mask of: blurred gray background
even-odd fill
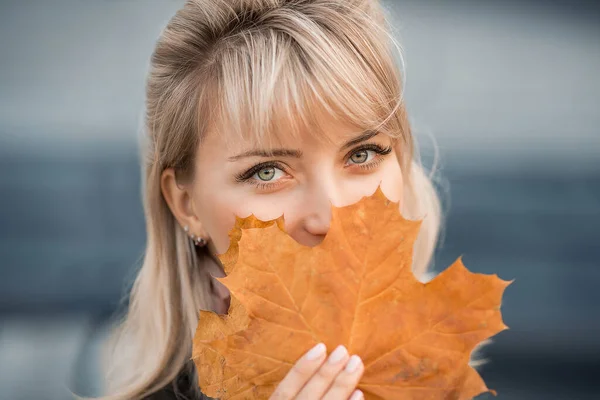
[[[505,292],[503,317],[511,329],[498,335],[484,353],[491,362],[482,368],[483,379],[505,399],[597,399],[600,368],[600,271],[598,267],[600,256],[600,6],[590,1],[387,1],[396,33],[404,48],[407,76],[406,96],[413,125],[427,165],[433,158],[432,136],[439,144],[441,168],[440,190],[443,194],[448,224],[436,255],[435,271],[442,270],[460,255],[469,269],[516,280]],[[0,11],[0,399],[68,399],[67,388],[85,396],[99,394],[98,347],[139,263],[145,240],[140,195],[137,138],[143,111],[143,88],[148,59],[159,32],[182,2],[139,0],[1,0]]]

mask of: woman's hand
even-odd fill
[[[326,346],[321,342],[300,358],[277,387],[270,400],[355,400],[364,399],[361,391],[355,389],[364,371],[364,366],[360,358],[356,354],[350,357],[345,347],[340,345],[334,350],[326,360]]]

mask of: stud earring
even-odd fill
[[[201,247],[206,245],[207,243],[206,239],[205,239],[201,237],[197,237],[196,235],[192,234],[190,235],[189,235],[194,244],[195,245]],[[186,224],[184,227],[184,231],[187,233],[189,233],[189,228]]]
[[[196,236],[193,234],[190,236],[194,244],[195,245],[199,247],[206,245],[207,241],[203,238],[198,236]]]

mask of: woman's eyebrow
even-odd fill
[[[270,150],[256,149],[247,151],[237,155],[228,158],[228,161],[232,162],[247,157],[288,157],[301,158],[303,154],[301,150],[280,148]],[[340,148],[342,150],[367,140],[379,134],[379,131],[368,130],[359,135],[359,136],[348,141]]]
[[[287,157],[302,158],[302,151],[298,150],[286,149],[275,149],[269,150],[255,149],[228,158],[228,161],[236,161],[242,158],[255,156],[262,157]]]
[[[378,132],[380,131],[372,130],[367,130],[357,137],[346,142],[341,148],[342,150],[357,144],[364,141],[368,140],[373,137],[380,133]]]

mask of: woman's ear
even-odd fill
[[[204,237],[206,240],[206,234],[198,217],[195,215],[192,203],[192,197],[191,186],[180,184],[176,181],[175,170],[172,168],[166,168],[161,175],[161,191],[173,215],[182,227],[188,226],[190,235],[193,234],[198,237]]]

